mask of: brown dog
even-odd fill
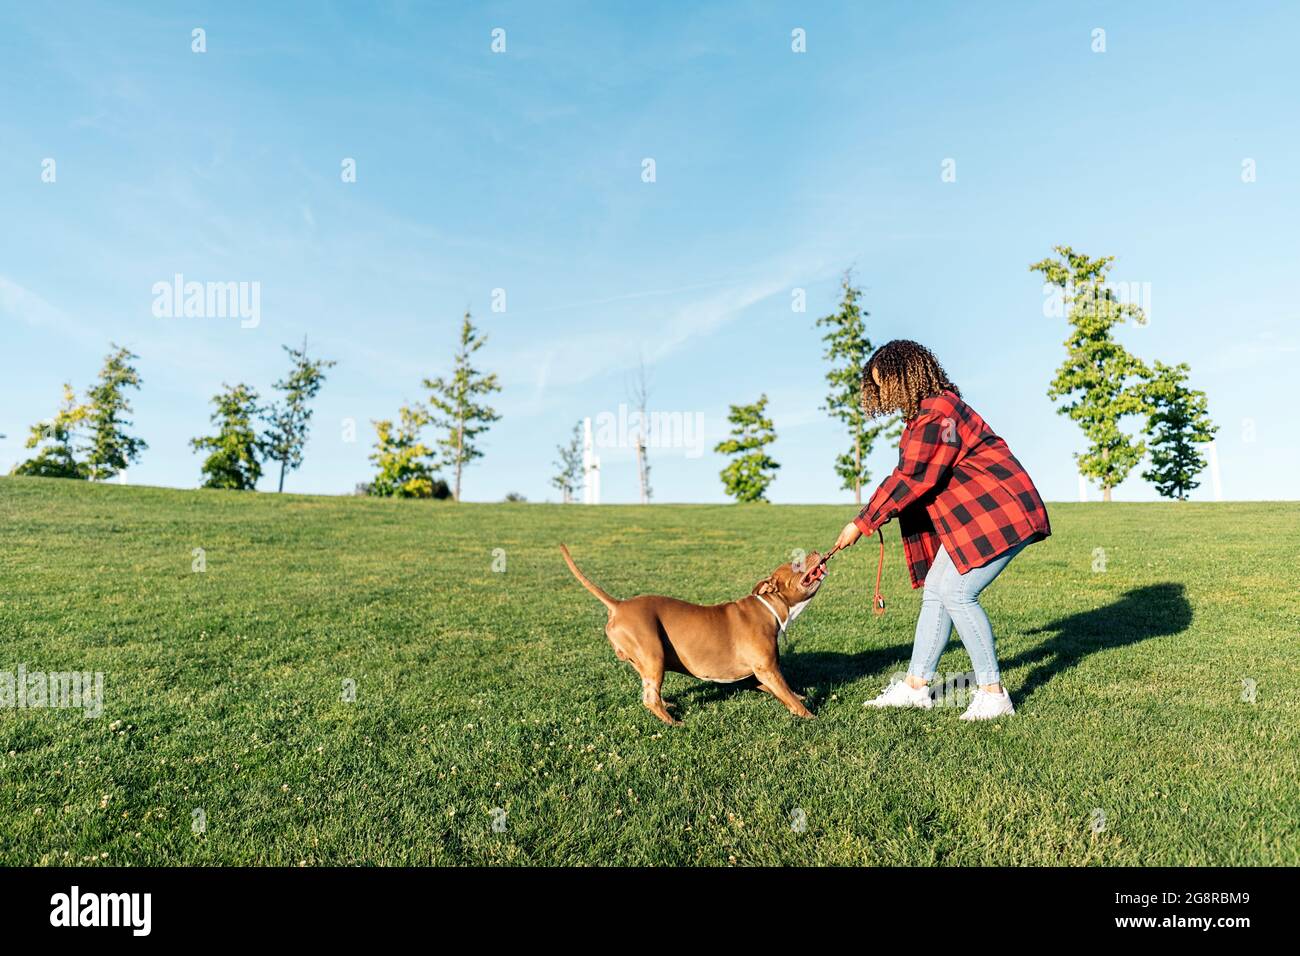
[[[660,692],[665,671],[683,672],[704,680],[728,683],[756,676],[760,689],[773,695],[794,714],[808,719],[813,716],[785,681],[778,665],[778,638],[792,620],[806,607],[821,585],[822,578],[816,575],[804,586],[804,573],[788,563],[779,567],[741,600],[704,607],[664,596],[644,595],[618,601],[587,578],[574,562],[566,546],[559,546],[573,575],[609,609],[605,632],[618,658],[630,662],[642,679],[642,703],[665,723],[680,724],[668,713]],[[806,558],[805,567],[816,567],[820,557],[815,551]]]

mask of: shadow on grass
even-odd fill
[[[1103,607],[1063,617],[1026,633],[1053,635],[1044,642],[1000,663],[1004,671],[1023,666],[1033,666],[1020,688],[1011,688],[1018,702],[1030,696],[1057,675],[1078,665],[1088,655],[1104,650],[1132,645],[1148,639],[1180,633],[1190,626],[1193,614],[1182,584],[1169,582],[1130,589],[1118,600]],[[913,647],[909,643],[851,653],[811,651],[781,653],[780,664],[786,679],[797,692],[806,694],[810,708],[840,687],[874,674],[886,678],[906,668]],[[698,704],[725,699],[736,693],[756,690],[756,681],[751,678],[731,684],[695,683],[677,695]]]
[[[1104,650],[1132,645],[1148,639],[1181,633],[1190,626],[1193,614],[1182,583],[1163,583],[1130,589],[1118,600],[1106,606],[1061,618],[1026,633],[1033,634],[1052,633],[1051,637],[1039,645],[1001,662],[1003,670],[1034,665],[1015,695],[1018,700],[1027,698],[1057,675],[1076,666],[1088,655]]]
[[[905,670],[911,653],[911,643],[850,653],[813,651],[803,652],[782,650],[779,663],[786,680],[796,692],[806,695],[806,703],[811,709],[839,688],[866,676],[883,673],[886,678],[896,671]],[[700,683],[686,689],[681,695],[697,704],[724,699],[735,693],[756,690],[757,682],[752,678],[730,684]]]

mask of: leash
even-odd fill
[[[885,558],[885,546],[882,529],[876,529],[879,541],[879,554],[873,601],[873,613],[877,616],[883,615],[886,610],[885,600],[881,588],[882,577]]]
[[[878,562],[873,599],[873,613],[878,616],[883,615],[886,609],[886,603],[881,588],[883,570],[885,559],[885,546],[882,529],[877,529],[879,544]],[[841,549],[837,546],[829,550],[813,568],[809,570],[805,576],[804,581],[814,575],[821,576],[825,574],[826,565]]]

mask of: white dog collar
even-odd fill
[[[776,610],[761,596],[755,593],[751,595],[760,601],[773,615],[778,625],[778,635],[783,634],[790,620],[792,615],[788,616],[786,621],[782,622]]]

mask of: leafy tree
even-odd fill
[[[1147,386],[1148,417],[1145,430],[1150,450],[1151,468],[1141,476],[1152,482],[1162,496],[1183,500],[1200,484],[1195,478],[1206,466],[1206,461],[1198,446],[1210,442],[1219,428],[1209,419],[1206,393],[1190,389],[1186,384],[1190,368],[1185,362],[1171,367],[1157,361],[1150,381]]]
[[[128,435],[126,431],[133,424],[124,417],[132,411],[125,389],[141,387],[141,378],[131,363],[139,357],[125,348],[110,344],[113,351],[106,358],[97,383],[88,392],[87,398],[90,439],[86,464],[91,480],[108,480],[136,461],[148,447],[143,440]]]
[[[764,415],[768,399],[764,393],[756,403],[742,406],[731,405],[728,417],[733,426],[730,438],[719,443],[714,450],[723,454],[736,456],[720,474],[727,493],[739,502],[765,501],[765,492],[780,465],[766,453],[765,447],[776,440],[772,421]]]
[[[422,405],[401,406],[397,425],[391,420],[373,421],[377,435],[374,452],[369,458],[380,469],[369,486],[369,495],[384,497],[429,498],[444,498],[450,496],[446,483],[433,477],[436,467],[433,461],[433,452],[422,440],[422,429],[431,422],[428,412]]]
[[[63,384],[63,404],[52,420],[33,425],[25,445],[28,449],[41,447],[37,455],[12,469],[12,474],[26,476],[86,479],[89,474],[88,465],[75,459],[74,443],[78,430],[89,414],[88,406],[78,403],[72,385]]]
[[[1049,284],[1058,287],[1069,304],[1067,319],[1072,329],[1065,343],[1067,356],[1051,383],[1047,394],[1054,401],[1064,398],[1070,400],[1058,410],[1080,424],[1088,443],[1087,451],[1075,456],[1081,475],[1095,479],[1102,487],[1104,501],[1111,501],[1112,489],[1123,481],[1145,453],[1145,443],[1122,430],[1123,417],[1145,412],[1145,381],[1151,377],[1148,368],[1113,338],[1113,329],[1131,319],[1139,326],[1147,321],[1140,306],[1119,302],[1105,281],[1115,257],[1091,258],[1066,246],[1055,246],[1056,256],[1031,265],[1029,270],[1041,273]]]
[[[210,419],[219,428],[216,436],[193,438],[191,444],[195,451],[209,451],[201,469],[206,478],[201,487],[240,490],[253,490],[262,473],[261,464],[258,458],[259,444],[254,424],[259,412],[257,392],[243,383],[232,387],[223,383],[223,391],[212,398],[216,409]]]
[[[861,408],[861,373],[874,349],[865,331],[865,318],[869,315],[860,308],[861,289],[853,285],[852,271],[847,269],[841,280],[842,298],[837,311],[816,320],[816,326],[828,329],[822,340],[827,345],[823,357],[833,364],[825,377],[830,388],[823,409],[848,428],[850,449],[836,457],[835,470],[845,490],[853,490],[857,504],[861,504],[861,488],[871,479],[866,460],[878,436],[895,437],[901,434],[901,419],[896,415],[882,421],[868,418]]]
[[[430,403],[433,407],[431,422],[447,432],[437,443],[442,452],[443,462],[454,467],[454,485],[453,496],[456,501],[461,499],[462,470],[465,465],[483,455],[474,440],[501,417],[491,408],[478,402],[478,398],[500,390],[496,374],[482,374],[470,364],[472,357],[486,342],[486,336],[477,334],[467,310],[463,320],[459,345],[450,379],[440,377],[424,380],[423,385],[430,390]]]
[[[305,337],[301,349],[282,346],[292,360],[292,367],[288,377],[273,383],[273,387],[284,394],[283,400],[275,402],[264,411],[264,420],[268,427],[263,433],[261,445],[266,460],[280,462],[280,471],[277,491],[282,492],[287,471],[298,470],[302,463],[312,412],[308,404],[318,393],[325,379],[325,370],[338,363],[331,360],[309,358],[307,351],[307,342]]]
[[[551,480],[552,485],[561,491],[563,503],[571,503],[583,482],[582,455],[582,422],[576,422],[568,445],[557,445],[557,451],[560,457],[553,465],[559,470]]]

